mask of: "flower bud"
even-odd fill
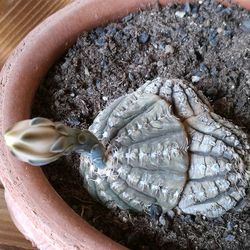
[[[80,153],[85,157],[86,157],[98,168],[104,168],[106,164],[105,148],[104,147],[94,134],[87,130],[82,130],[70,128],[59,122],[53,122],[45,118],[38,117],[28,120],[20,121],[5,133],[5,140],[6,144],[10,149],[13,155],[22,161],[27,162],[35,166],[40,166],[45,165],[56,160],[60,157],[73,151]]]
[[[19,159],[32,165],[39,166],[44,165],[56,160],[64,154],[66,154],[72,150],[75,144],[77,144],[77,135],[79,130],[75,130],[70,128],[66,126],[61,123],[54,123],[47,119],[38,117],[30,120],[26,120],[18,122],[10,129],[5,133],[5,141],[7,145],[10,149],[13,154]]]

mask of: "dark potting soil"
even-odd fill
[[[45,81],[41,86],[35,99],[33,116],[41,116],[50,118],[56,121],[62,121],[72,127],[88,128],[99,111],[105,108],[113,100],[126,93],[134,91],[147,80],[162,76],[168,78],[180,78],[192,83],[208,97],[216,113],[228,118],[240,126],[249,134],[250,130],[250,13],[237,7],[226,8],[208,0],[198,2],[200,4],[166,7],[129,15],[121,20],[104,27],[99,27],[94,30],[79,37],[76,43],[66,54],[50,71]],[[250,209],[246,208],[243,213],[229,212],[220,218],[208,219],[202,216],[184,215],[148,215],[118,210],[120,209],[109,210],[93,200],[84,189],[78,172],[79,162],[79,155],[71,155],[45,167],[44,171],[53,186],[62,197],[74,210],[98,229],[118,242],[132,249],[250,249]]]

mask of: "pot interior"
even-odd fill
[[[38,116],[47,117],[56,121],[60,120],[72,127],[87,128],[91,125],[95,116],[113,100],[124,94],[134,91],[146,81],[151,80],[159,76],[166,78],[180,78],[192,83],[207,96],[216,113],[233,121],[240,126],[244,127],[244,131],[249,134],[250,111],[246,83],[249,77],[247,73],[249,66],[247,51],[249,38],[249,34],[244,27],[244,22],[250,16],[248,12],[235,7],[227,8],[209,1],[198,4],[186,5],[155,9],[135,14],[130,14],[119,21],[96,28],[89,32],[81,35],[74,46],[50,70],[44,82],[38,90],[33,107],[32,116]],[[74,210],[91,224],[115,240],[133,249],[143,247],[162,249],[168,246],[178,248],[187,246],[205,248],[210,241],[214,248],[218,244],[228,248],[233,244],[240,246],[246,246],[246,234],[237,235],[235,228],[228,225],[237,225],[243,230],[248,224],[247,213],[227,213],[220,219],[210,220],[200,216],[187,215],[175,216],[154,214],[152,219],[149,215],[131,213],[117,209],[109,210],[92,199],[83,188],[82,181],[78,171],[79,159],[78,155],[70,155],[44,168],[45,173],[55,189]]]

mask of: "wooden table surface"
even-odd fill
[[[13,49],[31,29],[43,20],[43,19],[70,2],[72,0],[0,0],[0,70],[9,54]],[[30,242],[26,240],[16,228],[12,222],[8,212],[4,198],[4,189],[0,181],[0,250],[20,250],[35,249]]]

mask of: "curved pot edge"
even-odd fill
[[[61,249],[73,239],[74,240],[79,236],[82,241],[85,241],[84,245],[74,245],[74,247],[86,247],[88,242],[91,247],[113,248],[117,249],[121,247],[116,243],[111,243],[110,239],[100,233],[87,224],[75,222],[79,219],[68,207],[57,195],[47,182],[44,177],[40,169],[31,169],[25,164],[21,164],[5,151],[3,144],[3,139],[1,135],[0,141],[3,148],[1,152],[2,163],[5,167],[4,169],[5,173],[2,177],[2,181],[6,189],[6,199],[13,217],[16,223],[26,236],[42,249],[45,249],[45,241],[56,249]],[[71,37],[58,36],[55,42],[53,49],[50,53],[51,60],[44,60],[45,53],[42,48],[37,60],[28,62],[29,66],[23,71],[24,67],[17,65],[23,60],[22,57],[27,51],[26,47],[35,46],[34,42],[37,35],[44,36],[47,31],[50,35],[54,31],[56,36],[59,32],[55,30],[56,22],[48,27],[48,25],[54,18],[58,18],[57,23],[63,19],[62,17],[73,18],[79,18],[82,13],[79,9],[79,5],[95,7],[93,5],[98,3],[102,6],[99,0],[88,0],[83,2],[78,1],[66,7],[47,19],[28,35],[17,48],[5,65],[0,75],[1,84],[0,88],[7,93],[3,101],[1,98],[0,103],[3,107],[2,117],[6,117],[10,110],[15,109],[15,115],[11,116],[6,120],[0,121],[0,125],[3,132],[15,121],[29,117],[31,102],[37,87],[42,78],[54,61],[76,38],[78,34],[82,32],[78,26],[75,31],[71,31]],[[40,224],[46,225],[48,218],[46,212],[41,210],[36,203],[37,199],[32,198],[27,201],[28,196],[22,197],[23,193],[15,190],[15,186],[22,187],[25,191],[30,193],[32,187],[39,191],[43,194],[41,198],[44,198],[47,192],[51,192],[51,196],[42,201],[49,203],[49,208],[53,207],[54,212],[62,206],[68,211],[63,217],[68,216],[73,219],[72,225],[68,225],[72,231],[67,235],[63,235],[70,238],[57,244],[56,240],[60,241],[61,236],[63,232],[58,232],[58,235],[54,234],[52,240],[46,237],[40,241],[41,234],[50,229],[45,225],[39,235],[30,235],[30,229],[34,230],[38,228]],[[117,0],[118,5],[116,7],[116,17],[120,17],[145,6],[159,3],[164,5],[170,1],[162,0],[158,1],[150,0],[139,1],[127,0],[125,4],[123,0]],[[87,30],[114,18],[110,10],[103,16],[98,16],[97,12],[91,18],[90,13],[94,14],[93,11],[85,14],[90,17],[87,23],[88,28],[83,30]],[[32,227],[24,228],[21,224],[22,219],[15,215],[15,211],[11,208],[11,204],[16,204],[16,209],[26,208],[24,215],[26,218],[25,224],[33,225]],[[28,94],[24,91],[18,92],[16,87],[28,80],[33,82],[30,87],[30,91]],[[21,105],[16,102],[9,105],[7,96],[10,97],[14,94],[18,98],[22,98],[25,96],[25,103]],[[91,239],[87,241],[76,233],[82,229],[85,233],[88,227],[87,234]],[[37,75],[28,79],[25,76],[30,68]],[[250,2],[242,0],[241,5],[250,9]],[[65,32],[69,32],[70,27],[66,25],[61,29]],[[77,16],[70,16],[76,9],[74,8],[78,8]],[[39,183],[39,188],[35,187],[36,183],[32,178],[36,179]],[[31,186],[24,186],[23,181],[27,181]],[[30,219],[30,206],[34,214]],[[43,219],[39,219],[39,210],[43,215]],[[35,225],[32,224],[34,219],[40,221]],[[65,41],[58,46],[58,40]],[[14,199],[11,194],[15,194],[18,198]],[[91,237],[99,237],[100,241],[96,242],[96,238]],[[121,4],[126,5],[124,9],[121,8]],[[16,66],[19,69],[13,73],[12,69],[16,70]],[[59,215],[56,222],[61,220]],[[72,239],[72,232],[76,234]],[[39,63],[42,59],[42,68]],[[98,11],[103,11],[101,6]],[[29,52],[25,55],[30,56]],[[108,0],[110,3],[114,1]],[[238,4],[239,0],[235,0]],[[48,34],[45,35],[49,39]],[[18,171],[15,166],[18,166]],[[44,186],[47,186],[43,191]]]

